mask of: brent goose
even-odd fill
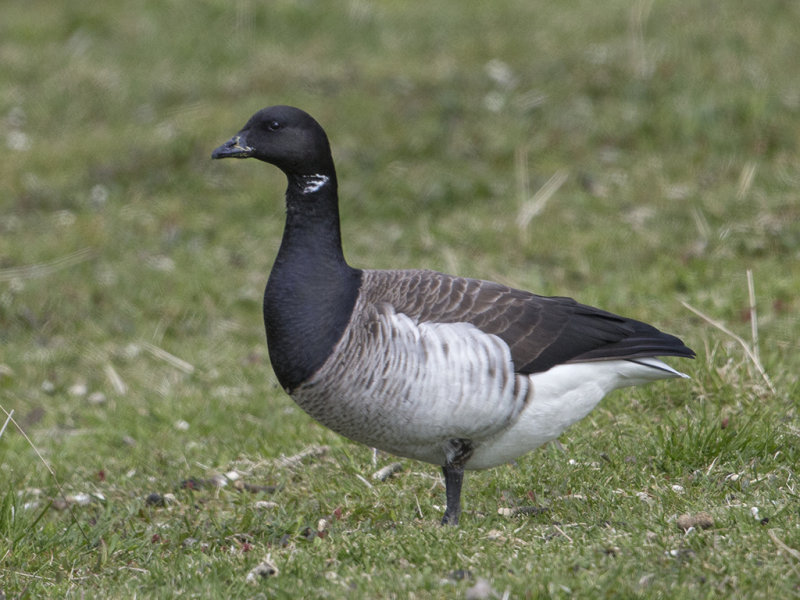
[[[441,524],[457,524],[461,510],[460,495],[464,470],[487,468],[505,463],[553,439],[590,412],[605,395],[615,389],[684,375],[654,357],[671,356],[693,358],[695,354],[679,339],[642,322],[626,318],[561,297],[544,297],[491,282],[454,276],[427,270],[359,270],[346,264],[341,243],[336,174],[327,136],[321,126],[306,112],[289,106],[273,106],[256,112],[235,136],[212,152],[212,159],[253,157],[276,166],[287,176],[286,221],[282,241],[266,286],[263,310],[269,354],[278,381],[295,402],[319,422],[347,438],[399,455],[442,466],[446,488],[446,508]]]

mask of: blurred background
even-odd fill
[[[181,477],[194,463],[222,466],[242,455],[272,457],[301,450],[310,441],[348,445],[312,424],[281,394],[268,364],[260,313],[261,294],[283,229],[283,175],[258,161],[210,161],[210,151],[238,131],[253,112],[271,104],[294,104],[318,118],[330,137],[339,177],[345,255],[353,266],[376,268],[423,267],[494,280],[548,295],[565,295],[643,320],[680,336],[698,352],[689,386],[647,406],[654,419],[688,402],[707,402],[713,415],[779,415],[797,432],[800,319],[800,35],[800,2],[577,1],[393,2],[289,0],[52,2],[5,0],[0,27],[0,400],[72,490],[97,485],[99,471],[121,477],[106,495],[128,497],[158,480]],[[16,490],[52,490],[52,479],[21,436],[10,426],[0,441],[0,476]],[[758,308],[759,346],[754,346],[748,268]],[[749,343],[761,366],[719,324]],[[624,411],[627,400],[617,395],[608,406]]]

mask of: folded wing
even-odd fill
[[[375,302],[389,302],[398,313],[406,314],[420,322],[452,323],[466,322],[500,338],[509,346],[517,373],[528,374],[545,371],[558,364],[603,360],[632,359],[656,356],[676,356],[692,358],[696,355],[676,337],[662,332],[651,325],[581,304],[569,298],[540,296],[487,281],[452,276],[432,271],[409,270],[405,271],[364,271],[371,283],[361,288],[370,294]]]

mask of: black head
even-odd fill
[[[261,110],[254,114],[240,131],[227,142],[213,151],[212,158],[246,158],[253,157],[276,166],[289,176],[320,175],[334,175],[334,168],[327,136],[321,126],[306,112],[290,106],[272,106]]]

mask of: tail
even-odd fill
[[[669,365],[658,359],[653,357],[644,357],[646,358],[632,359],[627,359],[631,362],[642,366],[660,371],[662,375],[658,377],[654,377],[654,379],[667,378],[675,377],[689,379],[690,377],[686,374],[678,371]]]

